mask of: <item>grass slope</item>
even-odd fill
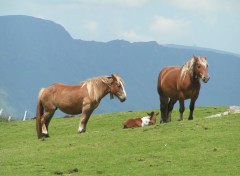
[[[184,121],[178,122],[178,110],[174,110],[173,115],[172,122],[167,124],[159,124],[159,115],[157,125],[143,128],[133,129],[122,129],[122,123],[125,119],[145,115],[147,111],[135,112],[117,113],[98,115],[93,115],[90,119],[86,134],[78,134],[77,130],[79,122],[79,118],[72,118],[68,119],[58,118],[54,118],[50,124],[50,138],[45,141],[37,140],[35,129],[35,121],[11,121],[13,122],[0,121],[0,175],[105,175],[205,175],[238,175],[240,172],[240,164],[239,160],[240,152],[240,138],[239,133],[240,115],[231,115],[218,118],[207,119],[203,117],[225,111],[226,107],[200,107],[195,109],[195,114],[193,122],[187,120],[188,111],[186,109]]]

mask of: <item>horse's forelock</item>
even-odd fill
[[[201,64],[202,65],[206,68],[208,64],[207,59],[206,61],[206,57],[203,57],[199,59],[199,60]]]
[[[114,74],[115,79],[116,77],[117,83],[121,84],[121,82],[124,86],[125,84],[123,80],[118,74]]]
[[[126,93],[124,89],[125,82],[123,80],[119,75],[116,75],[115,78],[117,79],[117,83],[122,85],[125,95]]]
[[[124,86],[125,84],[122,78],[117,74],[113,74],[112,77],[114,77],[117,82],[117,84],[120,84],[122,88],[124,96],[126,97],[127,96]]]

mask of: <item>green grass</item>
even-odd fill
[[[159,115],[156,125],[143,128],[133,129],[122,129],[122,123],[125,119],[145,115],[147,111],[117,113],[98,115],[94,115],[90,118],[86,134],[78,134],[77,131],[79,122],[79,118],[72,118],[68,119],[60,118],[55,118],[51,121],[49,131],[51,137],[44,141],[37,140],[34,120],[9,122],[0,120],[0,175],[86,175],[195,175],[202,175],[206,176],[219,175],[238,175],[240,172],[240,164],[239,160],[240,152],[240,115],[231,115],[212,119],[203,118],[210,115],[225,111],[227,107],[199,107],[195,109],[193,122],[187,120],[188,112],[187,108],[184,114],[184,121],[178,122],[178,110],[174,110],[171,124],[159,124]]]

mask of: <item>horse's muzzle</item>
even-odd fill
[[[126,101],[127,98],[125,97],[121,98],[119,98],[120,102],[122,102]]]
[[[122,99],[119,100],[122,102],[126,101],[126,98]]]
[[[209,81],[210,77],[210,76],[205,77],[207,76],[203,76],[202,79],[203,82],[206,83]]]

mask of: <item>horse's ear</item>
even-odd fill
[[[112,84],[114,82],[116,82],[116,78],[115,74],[113,74],[111,76],[112,80]]]
[[[146,113],[150,116],[151,116],[155,113],[152,111],[151,113]]]
[[[193,55],[193,57],[195,61],[196,62],[197,62],[199,58],[197,56]]]
[[[206,57],[206,56],[201,57],[206,60],[207,60]]]
[[[118,74],[112,74],[112,77],[114,81],[115,81],[119,80],[117,78]]]
[[[193,57],[196,61],[198,58],[198,57],[194,55],[193,56]]]

